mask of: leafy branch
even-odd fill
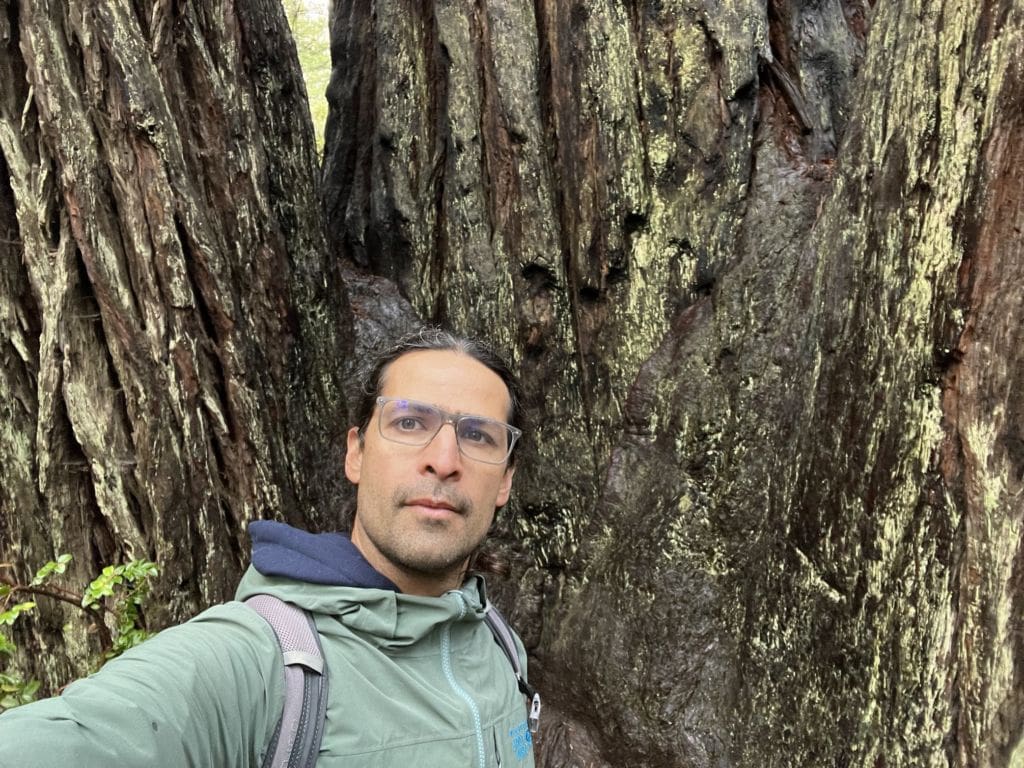
[[[56,560],[45,563],[27,584],[18,582],[9,576],[0,575],[0,627],[11,626],[21,617],[35,611],[36,601],[24,597],[44,597],[71,604],[93,615],[99,611],[112,618],[113,634],[101,617],[94,622],[103,650],[99,665],[150,637],[150,633],[139,626],[141,607],[149,593],[150,580],[158,574],[158,567],[148,560],[133,560],[127,563],[107,566],[88,586],[82,596],[60,586],[50,583],[55,576],[63,575],[72,559],[71,554],[61,554]],[[0,672],[0,711],[34,701],[40,682],[7,672]],[[0,657],[13,655],[17,649],[10,638],[0,632]],[[0,569],[14,569],[12,564],[0,563]]]
[[[128,563],[105,567],[99,576],[90,583],[81,601],[83,608],[97,608],[110,611],[114,615],[115,633],[110,647],[104,654],[105,659],[113,658],[145,640],[151,634],[138,626],[140,607],[149,593],[150,579],[157,575],[158,570],[155,564],[146,560],[133,560]],[[108,607],[104,599],[115,598],[113,607]]]

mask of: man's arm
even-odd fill
[[[277,723],[283,702],[281,651],[268,624],[241,603],[230,603],[210,609],[189,622],[166,630],[106,665],[99,673],[70,685],[61,696],[17,708],[0,716],[0,766],[24,768],[108,768],[156,768],[160,766],[255,766]]]

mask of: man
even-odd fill
[[[317,765],[419,768],[534,766],[525,705],[507,660],[484,623],[484,580],[468,570],[499,508],[509,500],[521,413],[518,383],[503,361],[482,345],[436,330],[409,336],[382,356],[370,372],[356,427],[349,429],[345,473],[358,489],[351,539],[336,533],[313,534],[268,521],[252,523],[253,565],[240,583],[236,598],[270,593],[313,614],[329,676],[327,711]],[[0,718],[0,766],[24,768],[70,764],[78,768],[109,766],[261,766],[280,719],[284,700],[281,650],[269,625],[249,607],[235,601],[208,610],[187,623],[166,631],[108,664],[95,676],[71,685],[61,696],[12,710]],[[516,639],[520,660],[525,664],[523,645]]]

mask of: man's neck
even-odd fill
[[[464,580],[469,562],[468,559],[448,573],[426,573],[402,567],[387,558],[361,536],[358,528],[353,528],[351,540],[367,562],[379,573],[395,584],[401,593],[411,595],[437,597],[452,589],[458,589]]]

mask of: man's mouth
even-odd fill
[[[405,506],[413,506],[439,510],[445,510],[457,513],[462,513],[455,505],[443,499],[425,498],[417,498],[405,502]]]

